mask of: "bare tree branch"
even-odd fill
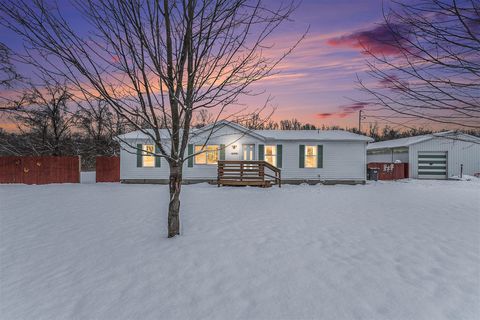
[[[388,53],[382,52],[363,44],[364,52],[371,58],[367,63],[369,70],[367,79],[357,79],[361,89],[372,97],[368,102],[371,106],[378,107],[409,117],[426,120],[431,123],[438,123],[450,126],[476,129],[480,128],[480,29],[479,2],[464,0],[445,1],[441,0],[423,0],[418,3],[412,4],[396,1],[394,8],[385,14],[383,24],[390,35],[383,44],[389,47]],[[374,39],[380,43],[383,39]]]

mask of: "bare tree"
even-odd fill
[[[108,104],[106,104],[102,99],[92,100],[86,101],[87,105],[81,105],[78,112],[76,113],[77,121],[77,126],[84,134],[88,138],[94,141],[99,141],[108,138],[113,138],[114,135],[119,134],[116,128],[115,118]]]
[[[201,128],[206,126],[207,125],[214,123],[214,115],[207,109],[200,109],[196,115],[195,127],[197,128]]]
[[[59,156],[65,154],[65,150],[68,149],[66,145],[70,138],[71,130],[75,125],[75,116],[69,109],[68,103],[72,101],[72,97],[65,86],[57,84],[47,84],[39,88],[33,86],[27,91],[24,92],[25,108],[15,109],[7,111],[10,119],[16,122],[19,130],[23,134],[29,134],[29,139],[24,141],[28,143],[29,153],[38,154],[45,154]]]
[[[115,136],[125,133],[126,128],[123,125],[118,116],[115,115],[110,106],[101,99],[90,99],[78,102],[78,110],[75,114],[76,121],[76,128],[78,132],[78,136],[75,140],[79,146],[79,151],[82,157],[82,165],[86,168],[93,168],[95,163],[96,156],[102,155],[106,155],[110,156],[118,153],[119,146],[115,140]]]
[[[252,114],[248,116],[236,116],[234,120],[234,122],[239,124],[251,130],[259,130],[264,129],[264,126],[270,117],[272,115],[270,114],[264,117],[258,112]]]
[[[272,120],[270,120],[265,123],[264,128],[266,130],[278,130],[279,128],[279,124],[276,122]]]
[[[17,72],[11,60],[11,52],[9,48],[4,44],[0,42],[0,86],[6,87],[10,87],[14,81],[19,80],[21,76]]]
[[[281,120],[280,123],[280,129],[283,130],[300,130],[302,126],[302,123],[295,118],[291,119]]]
[[[82,94],[99,96],[107,103],[126,121],[154,141],[157,148],[156,156],[164,158],[169,164],[170,175],[169,184],[168,237],[173,237],[180,232],[179,214],[183,164],[189,156],[185,152],[192,125],[193,114],[196,110],[208,109],[216,113],[215,122],[225,113],[226,108],[235,103],[241,95],[251,94],[250,85],[272,74],[275,67],[299,42],[278,56],[266,55],[272,44],[268,39],[281,23],[287,20],[297,5],[291,3],[265,4],[260,0],[185,0],[181,1],[165,0],[84,0],[75,2],[80,14],[88,21],[91,33],[88,38],[78,31],[62,16],[61,11],[56,5],[42,1],[5,0],[0,3],[1,23],[21,35],[28,43],[31,48],[24,59],[38,68],[48,68],[52,75],[64,75]],[[131,117],[139,117],[152,130],[148,130],[132,121]]]
[[[16,69],[11,59],[12,52],[5,44],[0,42],[0,90],[11,89],[14,85],[18,81],[22,80],[22,78]],[[11,97],[7,97],[2,93],[0,96],[0,111],[11,110],[20,108],[24,104],[25,100],[23,96],[17,97],[13,100]]]
[[[480,2],[473,0],[422,0],[416,3],[399,1],[394,3],[393,8],[384,15],[384,21],[381,27],[384,32],[376,39],[371,39],[378,44],[372,47],[367,43],[361,43],[371,59],[368,63],[369,71],[369,82],[359,78],[361,88],[372,97],[370,105],[380,106],[383,110],[395,111],[396,115],[390,117],[404,123],[421,119],[428,122],[439,123],[446,125],[476,129],[480,128]],[[384,50],[378,50],[379,42]]]

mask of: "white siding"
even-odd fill
[[[249,135],[245,135],[230,127],[226,127],[219,130],[210,140],[208,144],[226,144],[225,156],[226,160],[242,160],[242,144],[255,144],[255,160],[258,156],[258,145],[282,144],[283,148],[282,157],[282,179],[301,180],[366,180],[366,142],[360,141],[316,141],[312,142],[302,141],[263,141]],[[136,168],[136,152],[122,142],[121,159],[121,172],[120,176],[121,180],[136,179],[168,179],[168,163],[162,158],[160,168]],[[323,145],[323,168],[299,168],[299,144],[310,145]],[[185,162],[183,173],[184,179],[217,179],[217,165],[195,165],[189,168]],[[132,145],[139,143],[149,143],[145,141],[131,141]],[[199,145],[202,137],[195,138]]]
[[[409,149],[409,170],[411,178],[418,178],[418,152],[432,151],[441,152],[447,152],[447,163],[448,177],[456,176],[460,176],[460,165],[463,164],[463,174],[470,175],[480,172],[480,144],[451,139],[439,138],[433,138],[433,139],[423,142],[411,145]]]
[[[223,144],[226,146],[225,151],[225,160],[242,160],[242,144],[254,144],[255,146],[254,155],[256,159],[258,153],[257,144],[261,141],[251,136],[242,134],[237,131],[227,130],[231,128],[222,128],[222,134],[212,138],[209,140],[208,144],[213,145],[218,145]],[[185,163],[184,170],[184,177],[187,179],[216,179],[217,175],[217,165],[200,165],[194,164],[193,167],[188,167]],[[201,144],[201,142],[197,142],[196,144]],[[202,139],[197,140],[202,142]]]
[[[409,155],[408,151],[404,152],[394,152],[392,155],[392,151],[384,151],[386,152],[381,152],[370,154],[367,153],[367,163],[378,162],[396,162],[394,161],[399,160],[403,163],[408,163],[409,161]]]
[[[283,144],[283,154],[282,179],[329,180],[366,180],[366,142],[330,141],[294,141],[276,141],[272,144]],[[308,145],[323,145],[323,168],[299,168],[299,144]]]
[[[167,161],[161,158],[161,168],[138,168],[136,165],[136,150],[129,148],[127,144],[121,143],[121,154],[120,179],[124,180],[129,179],[168,179],[169,175],[169,169]],[[225,160],[242,160],[242,144],[258,144],[260,140],[248,135],[245,135],[230,127],[223,127],[216,132],[214,137],[211,137],[208,144],[215,145],[226,144],[225,155]],[[196,165],[189,167],[184,162],[183,177],[186,179],[214,179],[217,175],[217,165]],[[206,137],[198,136],[190,143],[195,144],[202,144]],[[153,143],[146,141],[132,141],[131,145],[138,143]],[[255,157],[259,151],[255,147]],[[236,147],[234,150],[234,144]]]

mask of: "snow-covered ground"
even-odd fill
[[[82,184],[34,186],[0,185],[0,319],[343,319],[480,319],[480,182],[474,181],[412,181],[371,183],[365,186],[285,186],[280,189],[234,188],[219,188],[205,184],[184,186],[182,205],[182,236],[172,239],[165,239],[167,187],[158,185]]]

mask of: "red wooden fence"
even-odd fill
[[[97,156],[96,159],[96,182],[120,182],[120,158],[116,156]]]
[[[408,168],[408,163],[370,163],[367,165],[369,169],[379,169],[378,178],[380,180],[391,180],[404,179],[409,177]]]
[[[80,183],[80,157],[76,156],[63,156],[59,157],[51,156],[26,156],[22,157],[10,156],[0,157],[0,183],[13,183],[36,184],[61,183]]]

